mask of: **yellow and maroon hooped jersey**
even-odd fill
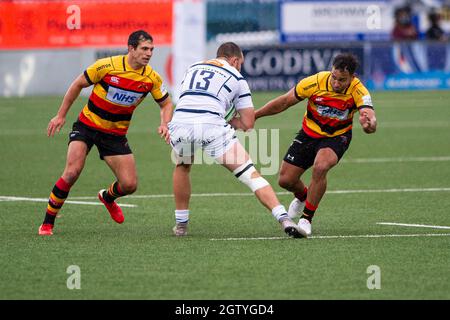
[[[296,97],[302,100],[308,98],[307,109],[303,119],[302,128],[305,133],[314,138],[332,137],[340,135],[351,130],[352,126],[354,113],[360,108],[365,107],[373,108],[370,93],[361,82],[358,78],[354,78],[347,89],[342,93],[337,93],[333,91],[330,81],[331,76],[331,72],[325,71],[316,74],[303,79],[296,85],[295,90]]]
[[[79,115],[79,121],[92,128],[106,133],[118,135],[126,135],[132,115],[135,109],[150,92],[156,102],[162,101],[168,97],[168,93],[164,87],[162,79],[159,74],[148,65],[136,71],[128,64],[126,55],[121,55],[100,59],[90,66],[84,72],[85,78],[90,84],[94,84],[89,100],[82,110]]]

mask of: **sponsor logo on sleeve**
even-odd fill
[[[160,88],[161,91],[163,95],[168,92],[167,91],[165,84],[164,86],[164,84],[163,82]]]
[[[366,95],[362,97],[363,105],[372,106],[373,106],[372,100],[370,95]]]
[[[111,64],[105,64],[103,65],[102,65],[98,67],[97,67],[96,71],[99,71],[103,69],[111,67]]]

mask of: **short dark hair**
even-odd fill
[[[359,66],[359,62],[356,56],[350,53],[343,53],[338,55],[334,58],[334,59],[332,64],[335,69],[338,69],[342,71],[348,71],[350,75],[353,75],[358,67]]]
[[[138,30],[132,33],[131,33],[128,39],[128,46],[132,46],[135,50],[136,49],[140,42],[143,41],[149,40],[153,43],[153,39],[151,35],[145,31],[143,30]]]
[[[236,44],[233,42],[227,42],[220,45],[217,51],[217,53],[216,57],[228,57],[226,58],[236,57],[241,58],[243,55],[241,48]]]
[[[441,17],[439,13],[435,10],[431,10],[428,14],[428,18],[431,23],[436,24],[438,23]]]

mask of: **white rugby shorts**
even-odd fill
[[[225,154],[237,140],[235,133],[235,129],[229,124],[224,125],[220,124],[194,123],[190,123],[170,122],[168,126],[170,135],[170,143],[177,156],[182,159],[186,160],[185,163],[192,158],[196,150],[200,148],[209,156],[214,159],[217,159]]]

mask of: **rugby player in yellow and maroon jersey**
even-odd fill
[[[302,120],[302,128],[292,143],[284,158],[280,169],[279,180],[279,185],[294,194],[294,199],[291,203],[288,212],[291,219],[303,212],[298,224],[299,230],[305,238],[311,234],[311,221],[322,197],[326,191],[327,177],[327,172],[336,165],[348,148],[352,138],[352,125],[355,112],[359,111],[359,121],[364,131],[369,134],[375,132],[377,123],[370,94],[355,74],[358,64],[357,58],[350,54],[339,54],[333,61],[331,71],[321,72],[303,79],[293,88],[285,94],[270,101],[255,112],[255,119],[279,113],[303,100],[308,98],[307,109]],[[308,189],[300,178],[305,171],[312,166],[312,176]]]
[[[128,41],[128,54],[101,59],[90,66],[81,75],[76,78],[67,91],[56,116],[50,120],[47,130],[47,134],[50,138],[64,126],[66,115],[73,103],[79,95],[82,89],[94,85],[89,100],[80,113],[69,136],[69,143],[65,168],[62,175],[56,183],[50,195],[44,220],[39,229],[39,235],[52,235],[55,218],[65,201],[71,188],[78,178],[83,169],[86,158],[92,146],[96,145],[101,158],[112,170],[117,179],[106,189],[101,190],[98,194],[99,200],[104,204],[114,221],[122,223],[124,218],[121,208],[116,204],[115,199],[133,193],[137,187],[137,176],[134,156],[128,144],[126,135],[133,112],[149,93],[159,105],[161,122],[157,132],[168,142],[169,136],[167,125],[173,115],[173,107],[170,97],[163,85],[162,78],[148,64],[152,56],[154,47],[151,35],[141,29],[130,34]]]

